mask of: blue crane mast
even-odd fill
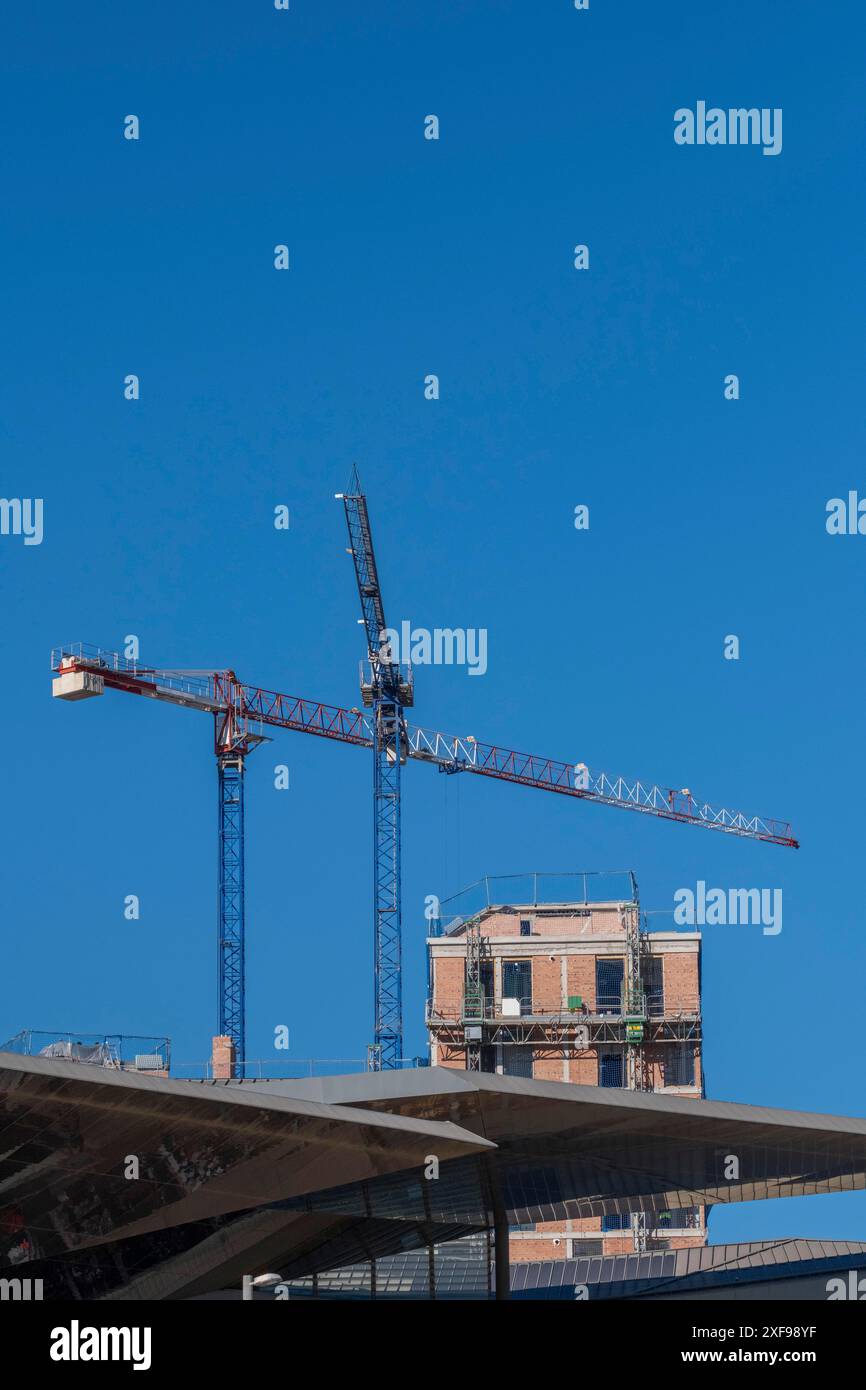
[[[401,947],[402,935],[401,886],[401,768],[408,754],[408,736],[403,710],[414,703],[411,667],[404,669],[392,658],[366,500],[355,468],[347,492],[336,496],[343,501],[367,645],[367,668],[361,666],[361,692],[364,705],[372,709],[373,755],[373,848],[374,1034],[368,1062],[373,1071],[398,1067],[403,1055]]]
[[[217,1001],[218,1033],[231,1039],[234,1049],[235,1068],[243,1076],[246,1040],[245,984],[245,901],[244,782],[246,757],[265,737],[251,731],[243,714],[240,687],[233,672],[229,671],[216,677],[217,694],[224,700],[224,708],[214,712],[214,746],[218,776],[218,936],[218,996]]]

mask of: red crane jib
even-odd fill
[[[678,790],[592,771],[584,764],[555,760],[480,742],[471,736],[455,737],[405,724],[402,742],[404,757],[437,765],[442,771],[474,773],[747,838],[798,848],[789,823],[778,819],[747,814],[701,801],[687,789]],[[53,655],[52,664],[60,679],[78,673],[89,677],[88,686],[54,691],[63,698],[76,699],[101,693],[107,687],[219,715],[231,714],[235,722],[253,731],[255,725],[289,729],[368,748],[373,746],[372,714],[267,690],[240,682],[232,671],[183,671],[146,668],[111,653],[85,654],[87,649],[79,648]]]

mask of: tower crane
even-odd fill
[[[366,502],[355,471],[349,494],[342,493],[367,642],[369,671],[361,676],[363,712],[245,684],[232,670],[186,670],[155,668],[105,649],[77,643],[52,650],[53,696],[76,702],[114,689],[209,714],[214,720],[214,748],[218,777],[218,1031],[232,1038],[238,1063],[243,1065],[245,1050],[244,775],[246,757],[268,737],[264,730],[290,729],[373,751],[374,847],[374,1042],[369,1051],[371,1068],[394,1068],[402,1058],[400,799],[402,767],[409,761],[428,763],[442,772],[479,775],[736,836],[796,848],[790,822],[745,813],[704,801],[687,789],[678,790],[589,769],[584,763],[554,759],[407,724],[404,711],[414,703],[412,673],[392,660]]]
[[[343,501],[367,644],[368,676],[361,666],[361,692],[364,705],[373,711],[370,719],[373,743],[374,901],[373,905],[374,969],[374,1041],[369,1053],[372,1069],[391,1069],[402,1058],[401,767],[406,761],[408,738],[403,710],[414,703],[411,666],[405,672],[392,658],[366,500],[354,467],[348,493],[335,495]]]

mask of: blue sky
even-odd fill
[[[190,0],[182,6],[48,5],[14,16],[2,48],[2,495],[45,498],[44,543],[0,536],[2,698],[7,778],[0,1033],[27,1027],[171,1034],[177,1061],[204,1060],[215,1021],[215,772],[206,717],[117,695],[75,707],[50,699],[49,648],[78,638],[112,648],[133,632],[155,666],[235,669],[248,682],[344,705],[357,704],[358,608],[338,492],[357,460],[369,498],[389,622],[488,629],[488,673],[433,666],[416,670],[416,722],[691,790],[727,805],[791,819],[803,846],[797,853],[413,765],[405,774],[404,918],[407,1052],[423,1050],[423,902],[491,873],[633,867],[646,908],[671,908],[675,889],[696,883],[783,889],[784,931],[772,939],[754,928],[707,928],[704,957],[706,1072],[711,1097],[862,1115],[864,664],[861,624],[866,538],[826,535],[826,500],[866,485],[863,472],[861,15],[830,21],[811,4],[737,0],[720,8],[594,1],[584,14],[562,0],[393,5],[293,0],[291,9]],[[288,1025],[294,1057],[362,1057],[371,1022],[371,762],[365,752],[286,734],[249,760],[247,817],[249,1056],[271,1057],[274,1026]],[[785,1233],[866,1238],[866,1201],[855,1196],[717,1212],[714,1240]],[[675,146],[673,111],[697,103],[783,108],[784,151]],[[274,763],[290,765],[291,791],[273,790]],[[274,244],[290,246],[291,271],[273,270]],[[590,246],[590,271],[573,270],[574,244]],[[740,661],[722,659],[725,634],[741,637]],[[272,529],[276,504],[291,507],[290,532]],[[123,919],[126,894],[141,896],[141,921]],[[140,141],[122,139],[126,114],[141,117]],[[141,400],[123,400],[126,374],[140,375]],[[576,504],[590,505],[590,531],[574,531]],[[740,376],[740,400],[723,399],[726,374]],[[426,374],[440,376],[441,399],[424,400]],[[422,138],[428,113],[442,122],[439,142]]]

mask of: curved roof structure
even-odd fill
[[[238,1285],[243,1275],[272,1270],[295,1279],[488,1231],[495,1220],[518,1223],[866,1188],[866,1120],[428,1068],[295,1082],[185,1082],[70,1062],[0,1053],[0,1191],[0,1269],[26,1266],[52,1289],[99,1297],[188,1297]]]

